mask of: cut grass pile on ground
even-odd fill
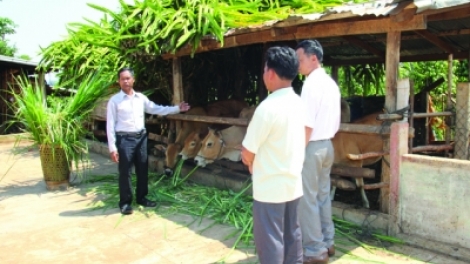
[[[252,203],[253,197],[244,193],[251,187],[251,183],[243,190],[237,193],[230,190],[223,190],[212,187],[203,186],[186,181],[197,167],[190,172],[184,178],[179,177],[182,165],[178,163],[174,178],[150,173],[149,178],[149,199],[157,201],[159,205],[154,209],[145,212],[161,215],[175,214],[180,213],[195,216],[195,220],[191,224],[197,221],[201,222],[204,217],[214,220],[213,224],[199,232],[202,232],[216,224],[227,224],[235,227],[236,231],[226,237],[228,239],[238,235],[232,249],[254,248],[253,236]],[[336,233],[335,238],[336,249],[341,252],[356,260],[360,259],[369,262],[351,253],[349,248],[359,246],[368,251],[375,250],[382,250],[391,243],[402,243],[402,241],[392,237],[386,236],[375,230],[357,225],[334,217],[335,229]],[[89,183],[101,183],[89,188],[91,193],[98,195],[103,198],[90,205],[95,209],[117,209],[119,198],[117,175],[113,175],[95,176],[89,177]],[[136,186],[135,177],[133,177],[133,186]]]

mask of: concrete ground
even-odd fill
[[[133,215],[122,217],[118,209],[100,210],[89,210],[90,203],[100,199],[86,191],[88,186],[82,183],[65,190],[51,192],[47,190],[43,180],[38,151],[24,144],[20,149],[13,147],[13,143],[0,141],[0,263],[186,263],[257,263],[257,258],[253,249],[239,250],[230,250],[235,238],[223,240],[236,229],[225,225],[212,225],[211,219],[204,219],[201,224],[190,216],[181,214],[167,215],[152,214],[151,211],[137,211]],[[342,245],[342,240],[336,243],[348,252],[338,252],[329,263],[428,263],[457,264],[464,263],[453,258],[426,250],[407,246],[392,246],[386,251],[379,249],[366,250],[351,244]],[[117,168],[106,156],[90,153],[91,163],[88,175],[104,175],[116,172]]]

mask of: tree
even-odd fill
[[[16,26],[13,21],[8,18],[0,17],[0,55],[13,56],[17,50],[17,49],[14,45],[10,45],[6,39],[6,35],[13,34],[15,33],[15,28]]]

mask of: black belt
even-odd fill
[[[146,132],[144,128],[143,130],[142,130],[138,132],[116,132],[116,135],[121,136],[132,136],[139,137],[141,136]]]

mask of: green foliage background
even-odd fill
[[[155,69],[146,69],[154,72],[167,70],[167,65],[158,56],[164,53],[173,52],[184,45],[189,44],[196,49],[203,37],[214,38],[223,43],[223,36],[231,28],[260,24],[269,20],[284,19],[290,14],[321,12],[327,7],[338,5],[346,1],[332,0],[186,0],[135,0],[132,5],[126,4],[123,0],[119,0],[121,6],[119,11],[114,11],[90,3],[89,6],[104,13],[102,19],[98,22],[87,20],[83,22],[69,24],[68,31],[69,36],[65,40],[53,43],[42,50],[43,58],[40,65],[45,68],[61,69],[65,77],[74,72],[84,73],[101,65],[106,65],[104,71],[114,72],[125,65],[132,65],[139,74],[148,63],[156,65]],[[153,76],[158,83],[165,83],[168,81],[162,76]],[[353,2],[363,2],[363,0],[357,0]]]
[[[13,56],[14,56],[17,50],[15,46],[10,44],[6,38],[7,34],[8,35],[16,33],[14,29],[16,26],[12,20],[8,18],[2,17],[0,17],[0,55]]]

